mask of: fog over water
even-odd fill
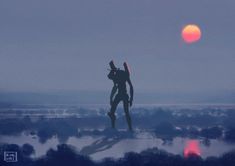
[[[202,158],[213,156],[219,157],[225,153],[235,150],[235,142],[233,138],[234,130],[233,131],[234,121],[234,105],[178,105],[161,105],[140,105],[132,108],[131,113],[133,118],[134,132],[132,133],[128,132],[122,108],[118,108],[117,113],[117,130],[110,129],[109,119],[107,117],[108,105],[25,105],[13,105],[8,108],[0,108],[1,119],[0,140],[1,145],[6,144],[16,144],[20,146],[27,144],[32,145],[35,151],[32,157],[37,158],[45,155],[49,149],[57,149],[58,145],[62,144],[66,144],[73,147],[78,154],[87,155],[96,160],[100,160],[109,157],[117,159],[123,157],[126,153],[131,152],[139,153],[145,150],[157,149],[166,151],[172,154],[183,156],[188,141],[195,140],[198,142],[198,147]]]

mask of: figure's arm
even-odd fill
[[[117,85],[114,83],[111,93],[110,98],[110,105],[112,105],[113,99],[114,96],[117,90]]]
[[[132,106],[133,100],[134,91],[132,83],[130,79],[130,77],[127,81],[129,85],[130,89],[130,106]]]

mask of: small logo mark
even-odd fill
[[[18,161],[17,158],[17,152],[11,151],[4,151],[4,161],[7,162],[17,162]]]

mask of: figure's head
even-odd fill
[[[108,78],[112,80],[114,80],[115,76],[116,76],[117,70],[110,70],[109,75],[108,73]]]
[[[108,78],[112,80],[118,80],[116,79],[123,80],[124,80],[128,77],[129,77],[130,74],[128,66],[126,62],[124,62],[124,69],[126,70],[121,70],[115,67],[114,62],[112,61],[110,61],[109,65],[111,69],[110,70],[109,75],[108,73]]]

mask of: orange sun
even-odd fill
[[[188,25],[187,25],[182,29],[182,33],[181,33],[183,40],[187,43],[192,43],[198,41],[201,37],[201,31],[199,27],[199,26],[192,24]]]

